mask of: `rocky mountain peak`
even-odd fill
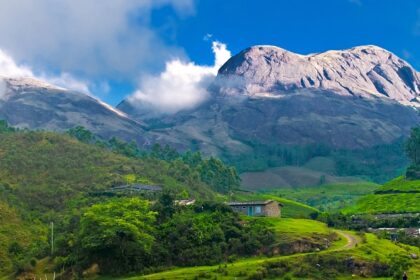
[[[420,74],[405,61],[385,49],[372,45],[360,46],[345,50],[335,50],[305,55],[297,54],[275,46],[265,46],[261,45],[248,48],[234,56],[221,67],[218,73],[218,82],[222,94],[229,95],[241,94],[256,97],[279,97],[293,90],[307,88],[333,92],[337,94],[372,98],[376,97],[394,100],[405,105],[420,107]]]

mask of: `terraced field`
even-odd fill
[[[410,213],[420,213],[420,180],[408,180],[402,177],[399,177],[385,184],[376,190],[374,194],[367,195],[363,197],[352,206],[348,207],[343,210],[343,213],[348,214],[377,214]]]

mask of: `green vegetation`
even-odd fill
[[[154,279],[199,279],[213,277],[220,279],[305,278],[318,279],[348,277],[353,274],[368,277],[391,277],[419,263],[406,257],[410,253],[420,254],[416,248],[392,243],[369,234],[356,236],[351,232],[332,229],[326,225],[340,226],[361,223],[356,218],[338,213],[332,214],[324,213],[301,202],[310,203],[326,211],[350,204],[362,195],[367,194],[356,204],[345,209],[343,213],[372,213],[383,212],[382,205],[386,205],[387,211],[398,213],[399,209],[409,212],[418,212],[418,183],[400,177],[375,191],[376,185],[362,182],[343,184],[326,185],[321,182],[317,188],[304,188],[281,190],[275,193],[255,193],[238,191],[240,180],[234,168],[215,158],[204,158],[197,152],[180,153],[167,146],[154,145],[150,151],[141,150],[133,143],[126,143],[115,138],[103,141],[82,127],[77,127],[64,134],[44,132],[16,131],[0,121],[0,278],[23,277],[32,279],[39,274],[57,272],[57,277],[64,279],[135,274],[150,274],[175,267],[200,266],[191,268],[179,268],[143,277]],[[232,200],[242,201],[274,199],[283,205],[282,218],[257,218],[242,216],[232,211],[223,201]],[[321,146],[314,151],[296,149],[291,155],[284,148],[280,154],[286,161],[299,159],[296,164],[338,173],[337,164]],[[161,186],[164,190],[155,192],[114,191],[112,187],[135,183]],[[177,199],[195,198],[198,202],[189,206],[181,206]],[[49,222],[55,222],[54,243],[50,239]],[[314,221],[307,218],[317,218],[326,222]],[[416,223],[415,216],[409,223]]]
[[[358,199],[365,195],[373,193],[378,187],[378,184],[367,182],[357,182],[353,183],[340,183],[327,185],[323,185],[316,187],[283,188],[273,191],[268,191],[266,192],[293,200],[298,201],[316,208],[322,211],[338,211],[338,210],[354,204]]]
[[[233,156],[229,153],[221,156],[229,163],[236,166],[240,173],[251,171],[263,171],[271,168],[289,166],[305,167],[309,169],[315,166],[310,162],[315,158],[323,157],[329,162],[321,167],[325,167],[321,170],[317,167],[313,170],[325,172],[329,175],[342,176],[355,176],[379,183],[385,182],[404,173],[408,161],[404,154],[404,139],[399,139],[392,143],[380,145],[368,148],[348,150],[342,149],[335,149],[322,145],[293,146],[281,145],[270,145],[251,142],[247,143],[252,149],[252,153]],[[282,187],[278,185],[272,185],[272,187]]]
[[[274,241],[273,231],[264,220],[244,220],[229,207],[224,204],[208,203],[197,204],[192,207],[182,207],[175,204],[174,200],[168,205],[158,205],[169,198],[165,193],[154,206],[150,207],[149,202],[136,198],[112,198],[84,209],[81,214],[69,216],[60,233],[61,237],[55,256],[57,270],[62,271],[70,267],[73,277],[80,277],[92,270],[94,266],[105,275],[117,275],[153,271],[174,265],[183,266],[216,264],[240,256],[251,256],[259,252],[267,251]],[[160,208],[160,212],[152,211]],[[161,206],[167,206],[166,210]]]
[[[282,255],[287,255],[297,253],[308,252],[326,249],[330,247],[333,241],[339,239],[336,233],[327,227],[327,224],[317,221],[305,219],[277,218],[265,217],[267,218],[259,218],[268,222],[270,226],[274,231],[275,235],[275,243],[272,247],[272,251],[277,252]]]
[[[402,193],[398,194],[382,194],[368,195],[362,198],[353,206],[351,206],[343,210],[343,213],[348,214],[368,214],[391,213],[416,213],[420,212],[420,193]]]
[[[405,148],[407,155],[410,159],[411,160],[411,164],[407,170],[406,175],[408,178],[413,179],[420,179],[420,127],[412,128],[410,136],[407,141],[406,144]]]
[[[192,198],[214,200],[223,200],[222,196],[214,191],[215,184],[220,192],[235,188],[238,184],[238,178],[234,169],[225,165],[217,159],[205,159],[198,153],[187,153],[183,155],[176,153],[176,157],[167,160],[158,158],[173,153],[172,149],[158,146],[150,153],[140,152],[136,146],[115,139],[105,142],[98,140],[88,131],[82,128],[73,129],[66,134],[59,134],[50,132],[18,131],[8,127],[5,122],[0,122],[0,252],[0,275],[35,269],[35,259],[47,256],[49,251],[48,229],[51,221],[56,223],[57,244],[76,242],[79,232],[72,230],[78,224],[84,208],[104,201],[113,196],[124,196],[128,194],[109,192],[113,187],[130,183],[142,183],[162,186],[165,191],[172,191],[177,199]],[[138,193],[132,195],[154,200],[158,195]],[[76,258],[65,258],[58,262],[65,264],[74,263]],[[205,172],[199,173],[202,168]]]
[[[150,275],[125,278],[130,280],[145,279],[216,279],[257,279],[354,279],[353,275],[365,279],[389,279],[396,274],[401,275],[401,269],[411,268],[409,275],[410,279],[420,276],[418,269],[419,261],[407,258],[408,253],[420,253],[419,249],[414,247],[399,245],[387,240],[379,239],[371,234],[366,234],[359,237],[353,236],[353,233],[344,233],[359,241],[357,246],[340,245],[338,248],[334,246],[327,250],[316,253],[308,253],[285,256],[249,258],[231,263],[219,265],[175,269]],[[342,244],[341,240],[337,242]]]
[[[123,198],[109,201],[104,203],[96,204],[88,208],[83,214],[80,220],[80,229],[77,235],[76,242],[69,251],[76,252],[76,263],[79,265],[97,263],[104,273],[139,271],[144,270],[145,256],[150,255],[155,238],[154,237],[156,229],[154,227],[155,217],[157,213],[150,210],[149,202],[138,198]]]
[[[410,180],[402,176],[399,177],[386,183],[374,192],[378,194],[383,193],[419,193],[420,191],[420,180]]]
[[[346,214],[369,214],[392,213],[420,213],[420,180],[410,180],[403,177],[399,177],[385,184],[377,189],[374,194],[370,194],[362,197],[353,205],[345,208],[341,211]]]
[[[30,223],[22,219],[17,211],[4,202],[0,201],[0,272],[0,277],[2,272],[20,271],[31,265],[30,264],[30,259],[43,254],[43,249],[47,244],[45,230],[36,220],[31,221]],[[37,238],[37,236],[41,236],[45,238]]]

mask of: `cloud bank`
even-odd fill
[[[0,49],[0,77],[11,78],[24,78],[28,77],[43,81],[56,86],[62,87],[66,89],[78,91],[84,93],[90,94],[89,88],[87,83],[77,79],[68,73],[63,73],[56,75],[46,73],[34,74],[34,73],[30,66],[19,64],[9,55],[7,53]],[[1,83],[0,90],[0,94],[5,93],[5,86],[3,80],[4,79],[0,79]]]
[[[212,44],[212,50],[215,56],[214,66],[208,66],[198,65],[193,62],[187,62],[177,58],[166,63],[165,70],[160,74],[156,76],[146,76],[141,79],[140,83],[140,87],[128,100],[134,106],[142,106],[153,107],[154,111],[169,113],[174,113],[184,109],[189,109],[194,107],[206,100],[208,96],[207,87],[217,74],[218,69],[231,57],[231,53],[227,48],[225,44],[215,41]]]
[[[172,7],[176,15],[183,16],[194,14],[194,0],[126,0],[108,1],[86,0],[81,1],[67,0],[1,0],[0,5],[0,48],[7,51],[16,61],[30,65],[35,69],[45,72],[52,71],[67,72],[79,77],[91,79],[114,79],[136,77],[142,72],[159,71],[172,54],[183,56],[183,50],[164,41],[156,29],[151,27],[151,18],[153,10],[166,6]]]

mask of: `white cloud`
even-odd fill
[[[141,104],[146,104],[153,107],[157,111],[161,112],[174,113],[181,110],[195,107],[204,101],[208,96],[207,87],[211,81],[217,74],[218,69],[231,57],[231,52],[227,49],[225,44],[218,42],[213,42],[212,49],[215,56],[214,66],[206,66],[198,65],[193,62],[186,62],[179,59],[175,59],[167,62],[165,70],[159,76],[148,76],[141,78],[140,87],[128,100],[135,106]]]
[[[18,66],[11,56],[7,54],[3,51],[0,48],[0,76],[4,76],[16,78],[20,77],[24,77],[33,76],[33,74],[29,67],[25,66],[22,65]]]
[[[61,73],[60,75],[56,75],[45,73],[35,74],[29,66],[17,64],[14,59],[9,55],[5,52],[0,49],[0,76],[8,78],[24,78],[29,77],[43,81],[51,84],[57,86],[72,90],[74,90],[85,93],[90,94],[89,88],[87,83],[77,79],[68,73]],[[3,80],[1,87],[3,90],[0,92],[5,92],[5,86]]]
[[[61,73],[61,74],[57,76],[51,75],[47,75],[43,74],[42,76],[38,77],[39,79],[60,87],[67,89],[76,91],[87,94],[91,94],[89,87],[88,82],[83,81],[77,79],[68,73]]]
[[[16,61],[25,63],[40,71],[46,72],[51,71],[66,72],[89,79],[130,78],[138,77],[139,73],[160,70],[164,62],[168,60],[172,54],[183,56],[182,49],[169,45],[163,41],[157,32],[150,26],[152,10],[169,5],[180,15],[189,15],[194,12],[194,0],[122,0],[108,1],[86,0],[81,1],[69,0],[1,0],[0,5],[0,48],[6,51],[14,57]]]

